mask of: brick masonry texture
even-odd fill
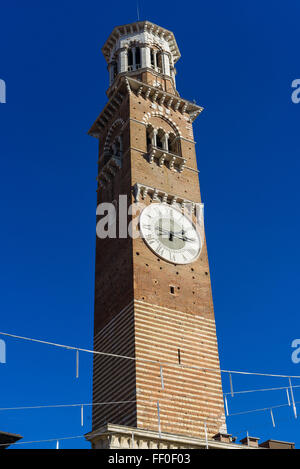
[[[95,406],[93,410],[93,429],[95,430],[105,422],[154,430],[158,430],[157,409],[157,400],[160,401],[162,431],[193,436],[204,435],[204,421],[207,421],[209,436],[213,436],[221,429],[226,429],[219,361],[208,258],[205,241],[200,257],[193,263],[185,265],[174,265],[159,258],[149,249],[141,238],[96,240],[94,349],[99,351],[130,356],[137,360],[129,360],[95,355],[94,363],[94,402],[136,400],[136,403],[106,406]],[[97,203],[117,201],[119,194],[127,194],[129,204],[135,201],[131,190],[137,182],[195,202],[201,202],[195,148],[192,125],[187,114],[156,103],[132,92],[125,95],[123,101],[102,132],[99,144],[99,174],[105,163],[104,156],[105,145],[121,132],[123,141],[123,157],[122,166],[110,184],[98,190]],[[181,173],[170,169],[167,165],[159,166],[156,162],[148,163],[146,129],[148,124],[180,136],[182,156],[186,159],[186,166]],[[153,75],[149,71],[141,78],[146,82],[153,82]],[[161,386],[160,363],[166,363],[163,367],[164,391]],[[186,366],[213,368],[213,371],[191,369]],[[148,196],[142,201],[146,204],[155,203]],[[164,85],[173,93],[169,80]],[[177,361],[179,349],[182,362]],[[170,291],[170,286],[174,287],[174,295]]]

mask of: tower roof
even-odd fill
[[[109,62],[113,51],[118,48],[119,39],[123,36],[131,36],[138,35],[142,33],[152,34],[163,40],[167,42],[171,53],[172,54],[174,63],[176,63],[181,56],[174,34],[170,31],[151,22],[147,21],[139,21],[136,22],[115,27],[102,48],[103,53],[107,63]]]

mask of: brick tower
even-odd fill
[[[116,208],[118,227],[116,237],[97,238],[96,251],[94,332],[94,350],[102,352],[133,357],[134,361],[110,356],[95,355],[93,381],[93,430],[87,437],[95,448],[108,447],[130,447],[135,444],[140,447],[197,447],[196,440],[204,438],[206,425],[209,440],[218,433],[226,433],[226,427],[208,260],[205,239],[199,252],[192,225],[186,225],[186,231],[175,231],[182,221],[179,207],[183,208],[189,203],[192,223],[195,218],[195,208],[201,201],[192,123],[202,110],[199,106],[180,97],[175,84],[175,64],[181,56],[173,33],[148,21],[142,21],[114,28],[102,50],[108,65],[109,77],[108,102],[88,133],[99,140],[98,181],[97,204],[113,203]],[[146,207],[141,216],[138,228],[144,231],[143,237],[131,238],[121,226],[121,221],[131,222],[130,206],[143,202]],[[156,220],[172,217],[173,228],[169,231]],[[102,402],[116,402],[104,406],[95,404]],[[159,211],[158,206],[163,207],[163,216]]]

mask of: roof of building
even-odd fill
[[[23,438],[21,435],[5,432],[0,431],[0,449],[4,449],[6,448],[17,441]]]

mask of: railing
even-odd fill
[[[160,148],[150,145],[148,151],[148,155],[149,163],[151,164],[155,162],[161,167],[167,162],[169,169],[177,171],[182,172],[185,166],[186,159],[181,156],[177,154],[173,153],[166,149]]]
[[[128,65],[127,70],[129,71],[133,71],[137,70],[141,68],[141,64],[136,64],[135,66],[133,65]]]
[[[159,73],[162,73],[162,68],[157,66],[156,68],[153,64],[151,64],[151,68]]]

